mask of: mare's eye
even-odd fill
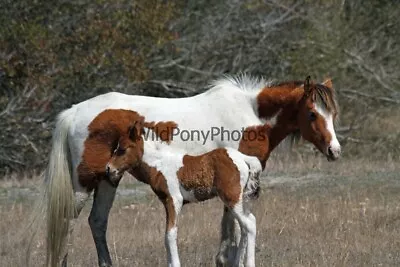
[[[315,112],[310,111],[309,114],[309,120],[311,121],[315,121],[317,117],[317,114],[316,116]]]

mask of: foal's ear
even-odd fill
[[[132,123],[128,130],[129,138],[133,141],[135,141],[139,139],[142,133],[143,128],[142,123],[141,121],[136,121]]]

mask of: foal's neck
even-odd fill
[[[184,153],[178,149],[170,146],[164,142],[160,141],[144,141],[144,154],[140,164],[134,168],[130,169],[129,172],[140,181],[152,185],[158,182],[155,180],[159,179],[159,169],[161,169],[165,166],[176,164],[183,161],[182,160]]]

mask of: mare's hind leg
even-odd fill
[[[108,181],[102,180],[98,185],[94,193],[94,200],[92,209],[89,218],[89,223],[95,243],[98,256],[98,262],[100,267],[112,266],[112,263],[109,252],[106,239],[106,235],[108,219],[110,210],[113,204],[114,199],[116,191],[116,187],[113,187]]]
[[[84,189],[81,189],[81,191],[75,192],[74,197],[75,195],[75,206],[76,212],[73,219],[70,221],[70,225],[67,240],[67,246],[66,246],[62,262],[62,266],[65,267],[67,266],[67,262],[69,247],[71,247],[72,243],[72,234],[74,226],[78,217],[80,213],[87,201],[90,195],[90,192],[88,192]]]
[[[219,267],[232,266],[236,256],[240,240],[240,225],[231,212],[227,207],[224,207],[224,211],[222,220],[221,225],[221,238],[219,251],[216,257],[216,266]]]

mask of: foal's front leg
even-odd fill
[[[177,240],[177,217],[183,205],[181,200],[175,199],[171,197],[167,197],[163,202],[166,212],[166,223],[165,244],[167,252],[168,262],[168,267],[180,267],[180,263],[178,251]]]

